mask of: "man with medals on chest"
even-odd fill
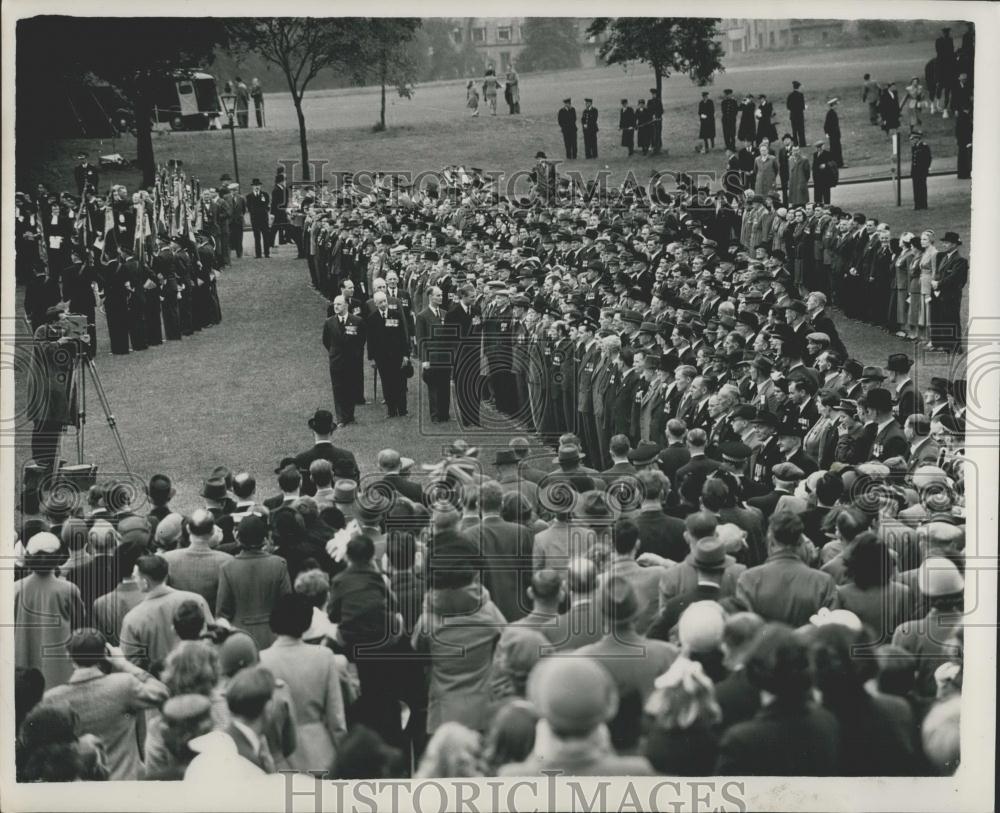
[[[359,366],[363,368],[363,357],[365,341],[364,325],[360,317],[348,313],[346,298],[342,294],[333,300],[334,314],[324,322],[322,340],[327,351],[335,411],[339,426],[355,424],[355,409],[358,399],[356,387],[357,371]]]
[[[381,380],[389,418],[407,416],[407,396],[404,366],[410,365],[410,340],[406,322],[397,303],[390,303],[385,291],[377,290],[373,298],[373,309],[366,319],[366,331],[369,361],[376,369]]]

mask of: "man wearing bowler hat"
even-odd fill
[[[865,394],[863,401],[863,411],[869,433],[875,432],[869,457],[883,461],[895,457],[907,458],[909,451],[909,444],[892,411],[892,399],[889,391],[881,387],[876,387]]]
[[[916,389],[913,381],[909,374],[914,361],[904,353],[894,353],[889,356],[886,368],[887,376],[886,382],[894,396],[894,404],[893,411],[900,425],[905,425],[906,420],[912,413],[922,413],[924,409],[923,401]]]
[[[251,226],[253,230],[255,258],[260,258],[263,246],[263,256],[268,259],[270,255],[269,225],[270,197],[263,189],[260,178],[253,178],[251,185],[251,192],[246,198],[246,208],[249,213]]]
[[[327,409],[318,409],[307,422],[308,428],[313,431],[314,442],[312,447],[298,454],[294,459],[295,465],[303,475],[301,494],[308,496],[315,494],[315,487],[309,479],[309,469],[312,462],[319,459],[326,459],[332,464],[334,476],[337,480],[348,479],[358,482],[360,477],[358,465],[354,454],[348,450],[333,445],[332,434],[337,427],[332,415]]]
[[[943,340],[950,343],[954,341],[956,351],[962,346],[962,329],[960,313],[963,291],[968,281],[968,260],[958,253],[962,242],[957,232],[947,231],[940,242],[941,248],[936,256],[936,270],[935,279],[931,281],[932,293],[930,313],[931,327],[948,334]],[[930,337],[934,339],[933,329]],[[936,345],[942,340],[938,339]]]
[[[557,120],[563,136],[566,154],[566,158],[572,160],[577,158],[577,122],[575,109],[571,103],[571,98],[568,97],[563,100],[563,106],[558,112]]]

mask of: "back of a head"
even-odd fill
[[[320,458],[313,461],[310,465],[309,469],[310,479],[317,488],[326,488],[332,485],[334,476],[332,463],[326,459]]]
[[[238,499],[247,500],[253,495],[256,489],[256,482],[254,477],[248,472],[240,472],[234,477],[233,484],[233,493]]]
[[[786,624],[768,623],[763,627],[753,643],[745,664],[748,680],[755,688],[766,691],[779,698],[792,700],[805,698],[812,685],[807,646]]]
[[[487,481],[482,485],[479,495],[479,500],[480,508],[483,513],[499,513],[502,507],[503,495],[503,490],[499,483],[492,481]]]
[[[691,540],[696,541],[702,539],[709,538],[715,535],[718,524],[717,516],[706,511],[700,511],[688,515],[685,519],[685,529]]]
[[[533,574],[531,585],[533,597],[536,602],[548,606],[559,601],[562,585],[562,577],[557,571],[550,569],[542,569]]]
[[[672,419],[668,421],[666,428],[668,435],[672,440],[677,441],[683,439],[687,429],[686,423],[682,420],[678,419]]]
[[[628,436],[621,434],[611,437],[609,445],[610,454],[615,457],[625,457],[631,448]]]
[[[242,669],[255,664],[259,661],[258,649],[255,640],[246,632],[239,630],[232,633],[219,645],[218,650],[220,669],[225,676],[231,677]]]
[[[87,667],[94,666],[106,659],[106,640],[100,632],[92,628],[82,628],[72,632],[67,649],[69,654],[75,665],[79,667]]]
[[[555,735],[562,739],[575,739],[584,737],[615,716],[618,709],[618,695],[615,684],[606,669],[593,659],[584,657],[568,658],[544,658],[536,664],[529,677],[527,688],[527,697],[547,722]],[[574,691],[567,691],[567,687],[572,687]]]
[[[667,479],[665,475],[657,469],[647,469],[639,472],[636,477],[645,500],[655,501],[660,499],[667,485]]]
[[[815,492],[818,502],[822,505],[831,506],[839,500],[844,491],[844,484],[842,478],[837,474],[826,472],[817,481],[815,485]]]
[[[236,532],[236,538],[242,548],[251,549],[258,549],[262,547],[267,537],[267,523],[263,518],[251,513],[242,518]]]
[[[707,434],[703,429],[697,428],[691,430],[687,433],[686,440],[688,445],[696,449],[703,450],[707,444]]]
[[[193,599],[185,599],[175,608],[172,620],[173,629],[181,640],[197,640],[204,628],[206,619],[201,605]]]
[[[166,475],[162,474],[154,474],[150,479],[147,491],[151,501],[155,505],[159,506],[166,505],[169,501],[171,497],[172,485],[171,479]]]
[[[837,533],[844,542],[852,542],[858,535],[866,530],[869,524],[869,518],[855,508],[848,508],[838,513],[836,520],[836,525]]]
[[[731,660],[735,663],[742,663],[756,637],[764,626],[765,622],[759,615],[751,612],[737,612],[726,619],[723,631],[722,642]]]
[[[682,613],[678,622],[678,634],[680,643],[684,651],[691,654],[709,653],[718,650],[723,639],[725,619],[722,609],[715,601],[706,601],[693,602]]]
[[[878,671],[877,682],[878,691],[882,693],[905,697],[915,688],[917,673],[917,662],[914,656],[903,648],[893,644],[884,644],[876,649],[876,659]]]
[[[260,666],[256,665],[241,670],[233,676],[227,688],[226,697],[229,710],[233,715],[246,720],[255,720],[261,716],[272,696],[275,686],[274,678],[270,671]]]
[[[79,552],[85,550],[89,542],[89,527],[84,519],[77,517],[68,517],[62,525],[61,534],[61,540],[63,547],[72,552]]]
[[[282,469],[278,476],[278,485],[281,490],[286,493],[291,493],[296,491],[301,485],[301,475],[297,468],[293,465],[289,465]]]
[[[568,563],[567,574],[567,582],[569,591],[575,595],[590,595],[596,590],[598,577],[597,567],[592,560],[583,558],[574,558]]]
[[[188,527],[189,535],[193,537],[210,537],[215,529],[215,519],[213,514],[206,509],[200,508],[193,511],[188,522]]]
[[[91,552],[96,555],[106,555],[115,550],[120,540],[119,534],[111,524],[105,520],[97,520],[92,525],[89,532],[88,539]],[[65,523],[62,530],[65,538],[66,526]]]
[[[350,563],[357,565],[362,565],[370,563],[374,556],[375,550],[373,539],[365,535],[361,535],[353,538],[348,542],[346,552],[347,557]]]
[[[633,555],[639,542],[640,533],[637,524],[631,519],[624,517],[617,520],[614,525],[613,544],[616,552],[620,555]]]
[[[536,728],[539,714],[532,704],[524,700],[518,699],[506,703],[496,714],[487,733],[484,754],[487,764],[495,770],[503,765],[522,762],[530,755],[534,746]]]
[[[337,780],[352,780],[378,778],[388,778],[395,775],[395,765],[400,759],[400,752],[385,743],[380,735],[364,725],[354,726],[339,744],[333,768],[333,778]]]
[[[729,504],[730,498],[729,490],[725,482],[715,477],[710,477],[705,482],[702,488],[701,501],[705,509],[712,511],[717,511],[725,507]]]
[[[776,544],[785,548],[794,548],[801,544],[804,527],[801,518],[796,514],[790,511],[778,511],[771,516],[768,526],[769,534]]]
[[[167,561],[161,556],[154,554],[150,555],[144,555],[139,558],[136,563],[136,567],[140,575],[153,583],[159,584],[166,581],[169,570]]]

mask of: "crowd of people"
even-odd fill
[[[911,307],[914,269],[921,283],[916,312],[920,339],[958,352],[962,345],[959,309],[968,266],[950,232],[937,252],[865,215],[803,202],[791,221],[772,196],[707,192],[682,180],[677,189],[575,187],[540,156],[531,196],[510,198],[482,173],[450,167],[434,188],[389,182],[291,194],[288,236],[309,268],[309,281],[332,302],[322,335],[330,366],[334,411],[319,409],[307,422],[313,440],[279,460],[273,497],[256,473],[220,465],[204,479],[199,508],[175,512],[170,476],[151,477],[145,503],[120,483],[97,484],[76,500],[42,492],[39,515],[21,517],[16,545],[15,633],[19,776],[24,780],[253,778],[280,770],[325,772],[337,778],[568,775],[923,775],[952,773],[958,765],[964,563],[966,381],[920,376],[907,352],[880,358],[844,344],[833,303],[849,316],[882,319],[870,292],[880,285]],[[383,384],[388,416],[408,420],[407,387],[425,390],[432,420],[448,424],[454,395],[460,437],[499,427],[514,439],[488,452],[456,439],[441,459],[416,463],[392,447],[365,461],[333,440],[363,400],[365,351]]]

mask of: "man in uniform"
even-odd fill
[[[829,140],[831,156],[839,168],[844,168],[843,156],[841,142],[841,132],[836,107],[839,101],[838,97],[833,97],[827,101],[828,110],[825,119],[824,126],[824,130]]]
[[[576,112],[571,103],[571,98],[565,98],[563,101],[563,106],[558,113],[558,123],[562,132],[566,154],[566,158],[571,160],[577,158],[577,133]]]
[[[231,183],[230,188],[231,213],[230,222],[230,245],[237,258],[243,258],[243,240],[245,215],[247,210],[246,198],[240,192],[238,183]]]
[[[734,98],[732,89],[727,88],[723,92],[723,97],[720,103],[722,122],[723,135],[726,148],[734,152],[737,152],[736,137],[737,116],[739,111],[739,102]]]
[[[634,139],[636,123],[636,115],[634,110],[628,103],[628,99],[622,99],[619,120],[619,129],[621,132],[621,146],[627,147],[629,156],[633,155],[634,149]]]
[[[366,332],[369,360],[377,371],[382,384],[389,418],[407,416],[406,380],[403,367],[410,363],[410,342],[406,323],[398,303],[391,304],[385,292],[378,289],[373,298],[373,310],[366,319]]]
[[[911,148],[911,180],[913,192],[914,210],[928,209],[927,179],[932,160],[931,148],[924,140],[922,131],[916,130],[910,134]]]
[[[360,318],[348,313],[346,299],[342,295],[336,297],[333,302],[334,314],[324,322],[322,341],[328,353],[330,374],[336,415],[340,426],[355,423],[354,410],[360,395],[356,386],[356,374],[359,367],[363,368],[363,357],[365,340],[364,323]]]
[[[590,98],[585,98],[585,109],[582,111],[580,120],[583,132],[585,151],[585,158],[598,158],[597,144],[598,122],[598,110],[593,107],[593,100]]]
[[[800,90],[801,84],[798,80],[792,82],[793,89],[786,99],[786,107],[789,112],[793,143],[800,147],[806,147],[804,124],[805,98]]]
[[[263,249],[263,257],[269,258],[271,240],[269,223],[270,203],[270,197],[262,188],[260,178],[253,178],[251,192],[246,199],[246,207],[250,216],[250,222],[253,233],[255,258],[260,258]]]
[[[96,194],[99,188],[99,174],[97,169],[94,165],[90,164],[86,153],[80,153],[76,157],[81,163],[74,168],[74,175],[77,187],[78,195],[83,196],[88,187]]]
[[[466,282],[458,288],[458,301],[446,315],[443,322],[451,329],[456,397],[461,423],[466,428],[480,426],[480,408],[483,382],[480,377],[482,338],[482,311],[474,302],[475,288]]]

